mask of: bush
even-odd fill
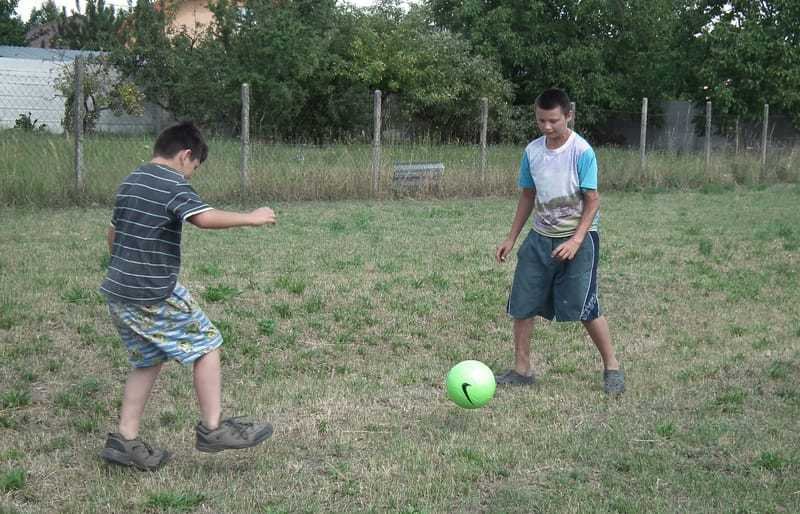
[[[40,124],[38,119],[32,119],[32,115],[29,111],[27,114],[25,113],[20,114],[18,118],[15,121],[14,128],[27,132],[42,132],[46,130],[46,124],[42,123]]]

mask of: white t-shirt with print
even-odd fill
[[[595,153],[587,141],[573,131],[565,143],[557,149],[547,149],[545,136],[535,139],[525,148],[521,163],[518,184],[521,189],[536,189],[536,200],[533,215],[533,230],[548,237],[570,237],[576,232],[583,210],[583,190],[596,190],[598,170]],[[599,222],[599,210],[590,226],[590,231],[597,231]]]

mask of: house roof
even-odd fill
[[[46,61],[65,62],[69,62],[80,56],[87,57],[101,55],[103,52],[77,50],[36,48],[30,47],[6,46],[0,44],[0,58],[7,58]]]

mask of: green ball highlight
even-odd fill
[[[483,406],[491,400],[495,392],[496,384],[494,375],[490,368],[481,362],[473,360],[467,360],[459,363],[450,369],[446,379],[446,384],[448,396],[456,405],[468,409],[474,409]]]

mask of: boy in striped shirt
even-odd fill
[[[238,418],[221,419],[221,374],[219,348],[222,343],[221,334],[178,281],[181,259],[181,235],[183,223],[187,221],[200,228],[218,229],[242,226],[258,226],[277,223],[274,212],[265,206],[248,213],[229,212],[215,209],[204,203],[188,182],[197,169],[207,159],[208,148],[200,131],[189,121],[164,129],[155,142],[152,160],[126,177],[117,191],[112,219],[107,236],[111,257],[107,273],[99,290],[106,296],[111,317],[127,349],[132,369],[125,385],[118,432],[109,434],[101,456],[108,462],[150,471],[160,468],[170,457],[169,452],[149,445],[138,438],[140,420],[148,397],[164,362],[170,359],[193,367],[195,389],[202,417],[196,428],[196,449],[206,452],[252,447],[262,442],[273,433],[270,423],[247,423]]]

